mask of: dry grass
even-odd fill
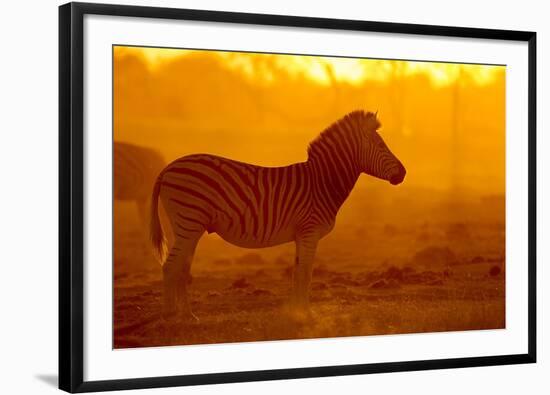
[[[286,245],[270,249],[249,251],[233,247],[212,236],[205,237],[199,246],[192,271],[194,277],[190,292],[194,312],[200,318],[199,322],[174,319],[166,321],[160,318],[162,290],[160,266],[154,262],[147,246],[134,228],[118,226],[115,237],[114,342],[116,348],[192,344],[239,342],[291,339],[490,329],[505,328],[505,297],[504,228],[500,215],[491,215],[487,208],[475,206],[467,213],[477,221],[466,222],[435,213],[431,220],[420,224],[411,222],[406,226],[391,221],[391,214],[379,217],[364,225],[347,224],[345,214],[332,234],[321,242],[311,290],[311,316],[298,318],[285,307],[289,292],[294,246]],[[133,207],[120,205],[117,212],[120,219],[131,216]],[[371,247],[364,249],[365,239]]]

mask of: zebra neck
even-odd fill
[[[322,210],[326,210],[331,216],[335,216],[340,208],[351,192],[360,174],[359,166],[354,165],[354,161],[346,160],[339,162],[336,158],[331,160],[326,158],[315,157],[308,161],[314,181],[313,186],[317,203],[321,206]]]

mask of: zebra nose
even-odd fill
[[[396,172],[391,176],[389,180],[392,185],[397,185],[401,183],[404,179],[406,174],[406,170],[403,165],[400,162]]]

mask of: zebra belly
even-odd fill
[[[244,248],[266,248],[290,242],[295,240],[295,236],[294,231],[290,230],[281,231],[274,235],[265,238],[249,234],[245,234],[239,235],[235,232],[228,229],[214,227],[213,232],[217,233],[224,240],[236,246]]]

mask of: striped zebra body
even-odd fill
[[[187,286],[190,281],[190,269],[196,245],[204,232],[215,233],[232,244],[247,248],[260,248],[273,246],[293,241],[296,245],[296,263],[294,273],[293,302],[300,307],[306,306],[314,256],[318,242],[333,229],[338,210],[349,195],[361,173],[365,172],[396,184],[403,180],[406,170],[385,145],[376,131],[380,126],[375,114],[358,111],[348,115],[328,128],[309,146],[307,162],[273,168],[263,167],[205,154],[192,155],[181,158],[168,165],[157,178],[153,194],[151,224],[151,236],[153,244],[162,258],[165,243],[157,212],[157,205],[159,197],[169,217],[175,240],[163,265],[165,306],[168,312],[180,305],[191,314],[187,297]]]
[[[311,181],[307,164],[303,163],[291,165],[286,167],[270,168],[251,165],[212,155],[191,155],[175,161],[164,170],[160,182],[162,190],[161,201],[171,214],[172,224],[181,237],[191,238],[193,233],[205,231],[215,232],[228,242],[244,248],[257,248],[268,247],[292,241],[299,226],[308,215],[311,209],[311,198],[308,185]]]

